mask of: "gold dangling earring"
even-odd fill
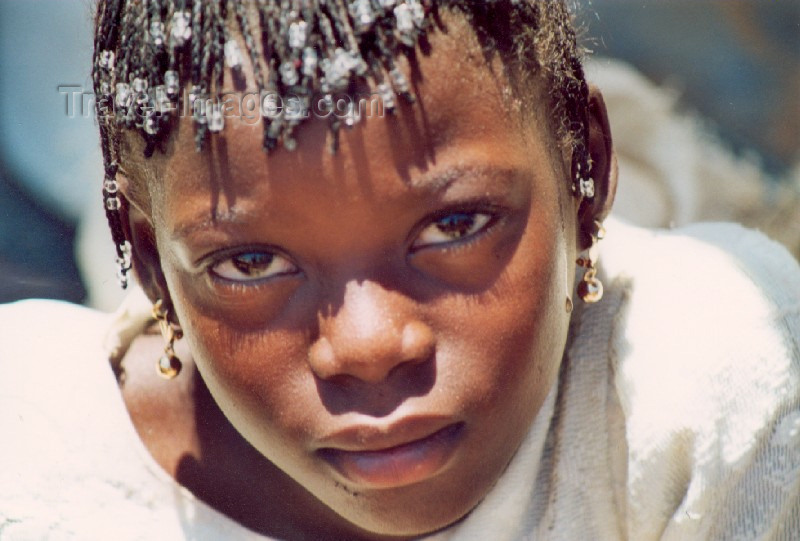
[[[597,277],[596,261],[597,257],[596,252],[597,243],[605,237],[605,231],[602,225],[599,221],[594,221],[595,230],[592,234],[592,246],[582,254],[576,261],[576,264],[587,269],[581,281],[578,285],[577,290],[578,294],[583,302],[590,304],[597,303],[602,299],[604,291],[603,284]]]
[[[159,359],[156,366],[158,374],[165,379],[170,380],[174,378],[180,373],[182,366],[181,362],[174,351],[174,342],[182,337],[182,331],[171,324],[168,319],[168,310],[164,308],[162,299],[158,299],[153,307],[152,313],[153,317],[159,324],[162,335],[166,343],[164,353]]]

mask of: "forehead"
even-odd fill
[[[196,152],[191,118],[182,118],[173,130],[164,153],[156,152],[149,160],[142,157],[143,144],[135,134],[127,134],[124,155],[133,181],[149,183],[155,213],[166,204],[174,212],[176,202],[184,200],[187,194],[201,194],[213,204],[212,213],[260,184],[298,183],[306,189],[321,181],[351,183],[373,177],[377,170],[369,164],[381,164],[380,172],[385,173],[390,163],[393,174],[407,182],[436,165],[457,145],[462,156],[447,159],[464,162],[465,167],[489,151],[502,166],[519,167],[514,161],[525,155],[530,143],[543,144],[554,158],[555,143],[548,126],[546,93],[539,83],[524,100],[512,92],[501,59],[482,50],[474,33],[461,16],[451,14],[444,17],[444,28],[430,34],[430,54],[418,53],[413,59],[399,58],[397,63],[409,75],[418,102],[413,105],[402,105],[395,115],[370,115],[353,129],[341,128],[339,152],[332,156],[328,150],[330,140],[329,121],[313,118],[301,125],[296,133],[299,146],[293,153],[281,148],[267,155],[261,150],[262,127],[260,122],[232,116],[227,118],[224,133],[209,137],[202,152]],[[464,148],[471,148],[469,155],[465,155]]]

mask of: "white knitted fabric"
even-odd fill
[[[699,225],[669,232],[648,232],[610,221],[601,254],[607,298],[576,313],[561,375],[512,463],[485,500],[463,521],[432,537],[438,540],[713,540],[800,540],[800,267],[782,248],[758,234],[730,225]],[[262,539],[203,504],[169,478],[148,454],[131,424],[108,363],[108,350],[102,345],[110,318],[85,309],[49,301],[31,301],[0,308],[0,540],[233,540]],[[147,315],[147,304],[132,301],[114,324],[113,345],[119,354]]]

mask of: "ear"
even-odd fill
[[[595,194],[593,198],[581,200],[578,213],[578,245],[581,250],[589,248],[592,242],[591,234],[595,231],[594,221],[602,222],[609,214],[613,205],[617,187],[617,162],[613,147],[609,123],[605,104],[601,93],[594,85],[590,85],[589,90],[588,120],[589,126],[589,152],[591,160],[591,174],[595,184]]]
[[[167,306],[171,306],[171,301],[163,272],[161,266],[156,240],[154,227],[149,213],[136,203],[136,197],[131,195],[130,185],[125,177],[118,174],[122,194],[125,200],[120,210],[122,221],[126,236],[131,244],[131,259],[133,271],[137,282],[142,288],[152,303],[161,298]]]

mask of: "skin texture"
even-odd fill
[[[507,466],[557,377],[570,323],[564,300],[575,284],[573,261],[585,243],[587,226],[608,212],[614,192],[611,146],[602,100],[593,92],[590,145],[598,194],[593,202],[578,201],[568,193],[569,155],[554,144],[543,91],[522,103],[510,95],[500,63],[488,65],[469,31],[457,28],[431,37],[432,56],[420,57],[413,71],[419,103],[391,118],[370,120],[342,134],[340,152],[331,156],[326,149],[327,126],[313,121],[300,129],[298,150],[263,154],[259,127],[233,121],[197,155],[189,120],[180,124],[166,151],[145,162],[135,157],[142,145],[131,138],[124,190],[133,203],[127,219],[137,275],[151,298],[167,298],[186,336],[179,350],[186,368],[175,382],[156,382],[151,370],[159,348],[158,338],[142,336],[126,358],[123,392],[134,422],[147,447],[170,474],[212,505],[253,529],[285,538],[408,537],[437,530],[461,519],[483,498]],[[367,483],[333,466],[323,449],[373,450],[415,441],[445,427],[453,428],[444,450],[409,477],[386,475]],[[251,278],[237,270],[231,258],[272,253],[274,275]],[[468,216],[488,222],[459,238],[441,233],[442,218]]]

